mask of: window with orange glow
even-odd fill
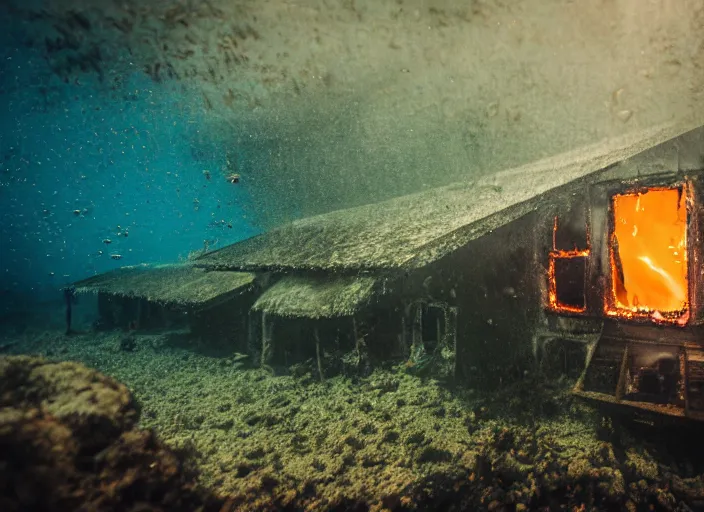
[[[561,219],[554,218],[552,248],[549,257],[548,276],[549,280],[548,295],[548,307],[556,312],[571,313],[585,313],[587,308],[586,299],[586,277],[587,259],[589,255],[589,237],[586,224],[586,211],[582,208],[576,208]]]
[[[642,192],[615,195],[612,199],[613,229],[610,247],[613,304],[614,310],[606,312],[612,314],[652,314],[655,319],[663,319],[662,315],[681,315],[686,312],[688,305],[687,258],[687,209],[686,186],[675,188],[655,188]]]

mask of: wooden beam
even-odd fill
[[[261,366],[265,368],[269,367],[270,363],[273,358],[273,342],[271,338],[271,323],[266,312],[262,312],[262,321],[261,325],[262,337]]]
[[[314,333],[317,365],[320,381],[324,383],[324,375],[322,363],[320,341],[318,328],[317,325],[314,329]]]

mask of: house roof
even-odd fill
[[[421,267],[438,259],[471,241],[537,208],[547,192],[567,185],[574,186],[597,177],[595,173],[700,126],[700,120],[686,123],[671,123],[605,140],[593,145],[463,183],[458,183],[380,202],[301,219],[259,235],[201,256],[195,261],[196,265],[214,269],[251,270],[259,269],[284,270],[377,270]]]
[[[244,272],[212,272],[186,265],[140,265],[121,268],[76,282],[74,286],[77,293],[100,292],[118,296],[140,298],[171,305],[190,306],[206,306],[214,301],[228,298],[249,286],[255,279],[255,274]]]
[[[365,276],[341,276],[305,277],[292,275],[284,277],[264,292],[251,308],[279,316],[292,317],[323,318],[350,316],[366,305],[372,298],[376,290],[377,278]]]

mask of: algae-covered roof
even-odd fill
[[[255,278],[254,274],[245,272],[211,271],[186,265],[140,265],[124,267],[76,282],[74,286],[77,293],[98,292],[127,297],[136,297],[166,304],[179,305],[203,306],[217,299],[223,299],[251,284]]]
[[[406,268],[417,268],[436,260],[477,238],[537,208],[540,203],[547,200],[546,193],[564,185],[576,186],[597,176],[597,172],[700,126],[702,122],[698,120],[685,123],[671,123],[605,140],[599,143],[465,183],[459,183],[385,201],[301,219],[263,234],[201,256],[194,264],[208,268],[252,270],[257,269],[360,270]]]
[[[325,276],[319,277],[285,276],[264,292],[251,308],[280,316],[293,317],[322,318],[345,316],[350,316],[363,307],[371,300],[374,294],[377,278],[365,276]]]

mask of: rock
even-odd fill
[[[137,349],[137,345],[135,336],[130,334],[121,338],[119,344],[119,349],[124,352],[133,352]]]
[[[153,433],[134,429],[137,410],[127,389],[112,379],[76,363],[53,363],[33,356],[0,357],[0,482],[4,483],[0,497],[0,511],[42,510],[63,511],[88,510],[213,511],[221,509],[222,501],[197,487],[192,477],[185,474],[180,459],[159,441]]]
[[[26,356],[0,358],[0,406],[24,409],[36,409],[43,415],[51,415],[71,429],[80,443],[81,452],[99,450],[116,438],[122,431],[132,428],[138,417],[138,410],[127,388],[116,381],[80,364],[68,362],[54,363]]]

